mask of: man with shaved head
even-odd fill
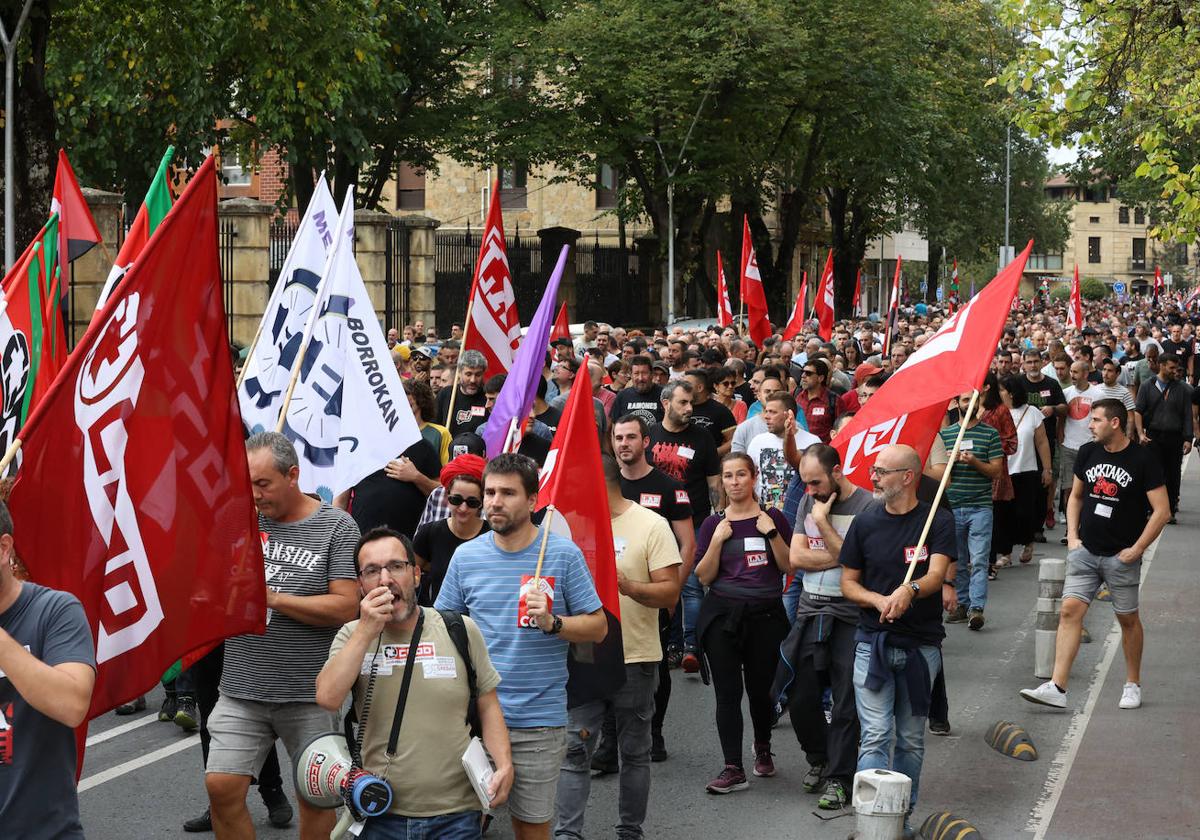
[[[840,554],[842,596],[860,606],[853,678],[861,730],[857,770],[892,769],[912,778],[909,809],[905,819],[905,836],[910,836],[909,818],[917,801],[924,748],[924,734],[933,681],[941,669],[943,587],[947,568],[956,556],[955,518],[942,506],[935,511],[926,541],[921,545],[921,533],[932,507],[916,497],[923,464],[913,448],[894,444],[880,452],[869,472],[878,504],[856,516],[847,531]],[[910,564],[915,564],[910,583],[903,582]]]

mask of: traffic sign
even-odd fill
[[[1115,282],[1113,285],[1113,292],[1117,295],[1121,295],[1125,294],[1126,290],[1126,285],[1122,282]]]

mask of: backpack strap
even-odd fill
[[[466,670],[469,692],[469,697],[466,715],[466,722],[470,728],[471,736],[476,737],[482,734],[477,701],[478,692],[477,685],[477,675],[471,659],[467,631],[462,614],[454,611],[438,609],[438,611],[454,644],[460,658],[463,662]]]

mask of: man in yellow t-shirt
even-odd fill
[[[648,805],[650,782],[651,720],[662,652],[658,619],[659,609],[672,607],[679,599],[680,583],[677,568],[682,561],[673,532],[664,518],[624,498],[621,492],[619,465],[611,455],[600,456],[607,490],[616,560],[626,678],[624,685],[610,697],[569,708],[568,750],[559,777],[556,801],[558,817],[556,835],[583,836],[583,825],[591,778],[591,760],[607,709],[615,714],[620,762],[618,835],[639,834]]]

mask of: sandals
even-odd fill
[[[1033,559],[1034,548],[1032,544],[1027,544],[1019,558],[1020,564],[1028,564]]]
[[[998,555],[998,556],[994,565],[997,568],[1003,568],[1010,567],[1012,564],[1011,556],[1007,554]]]

